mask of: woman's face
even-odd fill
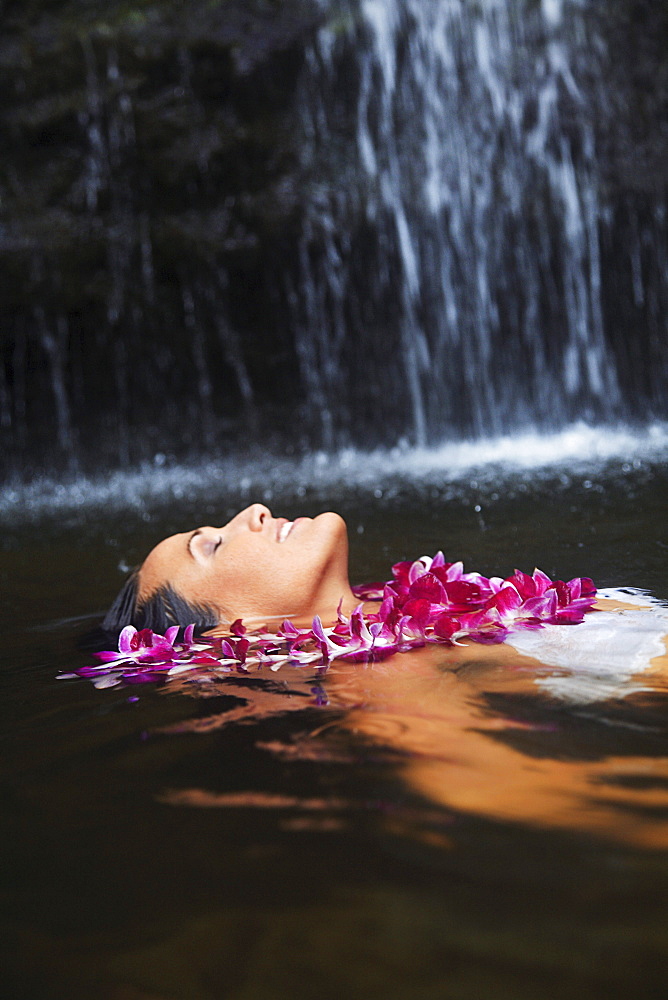
[[[207,526],[166,538],[149,553],[139,572],[139,600],[143,601],[162,586],[170,586],[189,602],[213,607],[220,612],[221,622],[231,622],[240,617],[247,623],[276,619],[310,617],[316,614],[332,619],[342,597],[347,611],[356,604],[348,580],[348,542],[345,522],[337,513],[324,513],[315,518],[298,518],[293,523],[282,517],[275,518],[263,504],[252,504],[220,528]]]

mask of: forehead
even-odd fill
[[[160,542],[151,550],[141,566],[138,573],[139,585],[139,598],[143,599],[159,588],[173,582],[183,571],[188,565],[191,560],[187,547],[187,543],[193,532],[184,532],[167,537]]]

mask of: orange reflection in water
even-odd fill
[[[668,756],[630,755],[616,751],[617,735],[625,732],[623,719],[618,730],[612,727],[604,745],[614,751],[579,755],[559,726],[566,708],[549,715],[550,697],[539,689],[536,681],[560,672],[509,647],[471,644],[454,648],[428,647],[368,665],[334,662],[322,682],[336,716],[317,733],[302,737],[304,758],[314,759],[314,745],[345,730],[391,752],[395,768],[408,788],[436,806],[501,821],[594,834],[613,841],[651,849],[668,848]],[[245,706],[175,726],[172,731],[210,731],[236,721],[262,718],[309,706],[313,676],[297,669],[285,671],[284,679],[265,687],[244,691]],[[163,799],[174,804],[234,806],[254,804],[252,796],[242,796],[242,801],[196,789],[169,792]],[[656,657],[643,677],[644,693],[629,696],[629,705],[667,691],[668,655]],[[498,703],[538,708],[542,722],[538,725],[511,718],[493,706]],[[297,800],[287,803],[279,796],[262,796],[256,805],[298,806]],[[554,718],[554,740],[549,733],[532,748],[531,733],[551,728],[544,720]],[[600,706],[592,716],[591,726],[600,725]],[[300,809],[314,809],[315,799],[302,801]],[[317,799],[317,807],[329,810],[333,803]],[[525,742],[513,738],[524,730],[528,731]],[[299,758],[299,745],[292,748],[292,757]]]
[[[433,802],[466,813],[536,826],[594,833],[616,841],[656,849],[668,848],[668,756],[630,756],[613,753],[596,760],[571,758],[562,733],[554,742],[553,757],[543,749],[541,756],[525,753],[498,737],[512,732],[519,724],[490,710],[489,695],[502,694],[510,701],[537,698],[536,678],[554,670],[505,646],[469,646],[447,649],[427,649],[399,656],[364,671],[342,664],[333,665],[328,687],[353,706],[342,724],[406,753],[401,770],[402,778],[411,788]],[[668,654],[653,659],[643,682],[665,693],[668,670]]]

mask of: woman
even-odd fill
[[[103,628],[114,632],[129,624],[163,633],[168,626],[194,624],[200,628],[211,628],[241,619],[249,626],[287,619],[302,621],[318,615],[325,620],[334,619],[340,600],[346,612],[359,603],[348,582],[348,542],[345,521],[337,514],[328,511],[315,518],[301,517],[292,522],[282,517],[275,518],[265,505],[257,503],[247,507],[221,528],[206,526],[166,538],[151,551],[139,569],[129,579],[104,620]]]
[[[129,624],[159,632],[171,626],[194,624],[199,628],[213,629],[242,619],[245,625],[256,626],[275,621],[309,622],[316,615],[326,622],[337,619],[337,609],[348,615],[360,602],[348,580],[348,540],[345,520],[334,512],[323,513],[314,518],[300,517],[293,521],[272,515],[268,507],[257,502],[241,511],[222,527],[203,526],[191,531],[169,536],[153,548],[139,568],[128,579],[102,623],[106,631],[117,631]],[[638,604],[601,597],[593,605],[600,610],[636,609]]]
[[[511,632],[506,642],[493,645],[463,642],[412,649],[360,670],[360,664],[335,658],[329,668],[323,702],[338,717],[332,724],[399,753],[397,766],[406,785],[433,804],[494,819],[588,832],[644,847],[665,848],[668,844],[668,823],[650,810],[665,807],[668,758],[624,755],[565,759],[544,750],[534,757],[515,744],[517,735],[532,727],[492,708],[494,703],[528,705],[542,697],[579,704],[665,688],[667,615],[663,608],[635,603],[602,598],[580,626],[549,625],[539,630]],[[132,625],[159,630],[192,623],[226,634],[239,617],[252,627],[287,618],[307,622],[316,614],[326,623],[350,613],[358,603],[347,576],[348,543],[345,522],[333,512],[293,521],[274,517],[266,506],[254,503],[221,528],[204,527],[160,541],[126,585],[104,622],[108,630]],[[235,678],[236,707],[176,724],[175,731],[209,732],[232,724],[312,706],[314,674],[290,660],[283,665],[282,685],[257,683],[256,673]],[[234,806],[241,798],[196,788],[172,790],[162,800],[177,805]],[[170,671],[170,690],[194,696],[209,696],[206,656],[203,683],[194,683],[189,662]],[[302,748],[307,760],[315,751],[310,735]],[[300,753],[300,744],[289,745],[285,752]],[[222,680],[214,660],[213,683]],[[284,800],[270,795],[264,805]],[[645,669],[641,685],[633,677]],[[192,660],[196,678],[201,661]]]
[[[637,599],[615,591],[595,597],[591,580],[557,585],[560,606],[551,612],[523,590],[537,580],[518,574],[511,579],[522,595],[521,600],[513,587],[495,593],[508,582],[461,573],[458,586],[467,588],[482,580],[495,607],[481,625],[475,624],[479,613],[466,607],[466,593],[460,612],[453,609],[461,595],[448,589],[446,612],[437,623],[433,593],[407,593],[407,585],[389,611],[375,602],[364,606],[365,623],[376,622],[373,641],[367,627],[365,645],[358,630],[366,628],[363,616],[348,618],[360,601],[348,580],[348,542],[345,521],[332,511],[313,518],[277,519],[265,505],[256,503],[241,511],[223,527],[205,526],[161,540],[127,582],[104,620],[104,629],[117,632],[129,625],[159,633],[191,624],[216,635],[225,635],[238,619],[245,626],[235,635],[263,626],[276,629],[288,618],[296,626],[309,626],[317,615],[318,629],[307,635],[319,644],[326,661],[346,653],[350,659],[378,659],[399,649],[420,645],[425,635],[440,644],[449,640],[501,643],[502,638],[517,649],[548,665],[569,668],[575,665],[587,670],[593,662],[613,658],[616,676],[628,678],[665,653],[663,638],[667,622],[659,607],[639,609]],[[422,580],[439,589],[449,563],[436,570],[436,560]],[[349,643],[319,629],[346,620]],[[552,582],[540,573],[537,589],[549,587],[547,593],[556,601]],[[598,611],[625,612],[625,618],[585,614],[592,607]],[[508,595],[520,605],[507,607],[502,595]],[[576,628],[562,628],[561,622],[583,622]],[[422,617],[426,607],[431,613],[428,630]],[[293,636],[282,634],[294,651]],[[536,630],[535,621],[553,623]],[[379,616],[388,627],[380,632]],[[364,656],[371,644],[373,655]]]

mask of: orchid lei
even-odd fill
[[[310,628],[300,629],[287,619],[276,632],[248,631],[240,619],[232,624],[229,637],[194,637],[194,625],[186,627],[179,642],[179,625],[167,629],[164,636],[128,625],[120,632],[118,650],[95,653],[98,664],[60,675],[61,679],[85,677],[101,688],[166,680],[187,673],[192,680],[218,678],[236,672],[246,673],[266,666],[275,671],[286,663],[327,668],[333,659],[367,662],[374,661],[430,643],[453,645],[464,639],[482,643],[501,643],[513,630],[542,628],[546,624],[578,624],[595,602],[596,589],[590,578],[553,581],[537,568],[531,577],[518,570],[505,579],[464,572],[462,562],[447,563],[441,551],[434,556],[395,564],[391,581],[352,588],[359,601],[380,601],[378,611],[364,613],[361,602],[348,618],[339,606],[336,624],[327,628],[316,615]]]

